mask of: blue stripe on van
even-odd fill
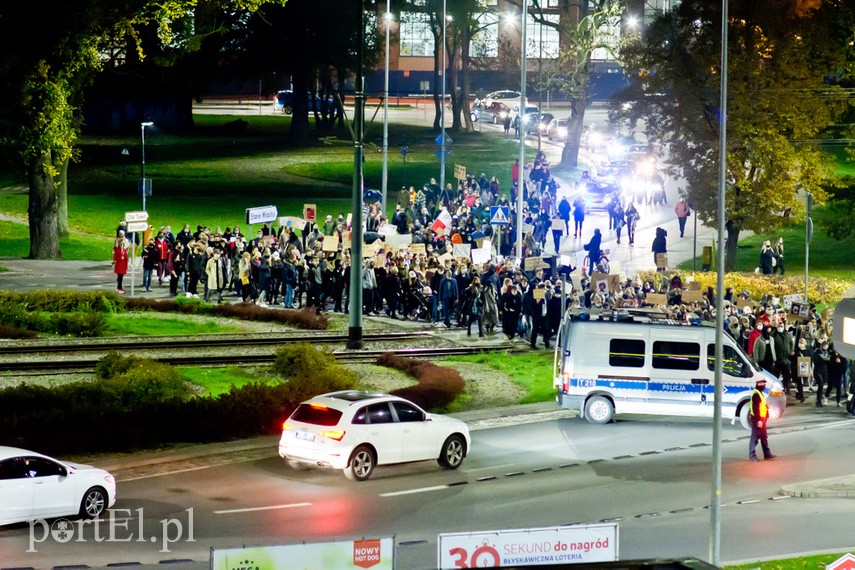
[[[647,391],[651,393],[675,393],[697,394],[706,393],[711,394],[713,390],[712,384],[707,385],[678,382],[674,382],[631,380],[570,378],[568,387],[573,388],[591,390],[597,388],[605,388],[613,390]],[[725,399],[736,394],[751,390],[750,386],[724,385]]]

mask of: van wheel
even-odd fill
[[[371,449],[368,446],[362,445],[355,449],[351,456],[347,466],[344,470],[345,477],[353,481],[366,481],[371,475],[375,465],[375,459]]]
[[[585,417],[589,422],[597,424],[604,424],[608,423],[612,420],[614,413],[614,409],[610,400],[602,396],[593,396],[586,402],[585,409]]]
[[[747,430],[751,429],[748,416],[749,416],[750,406],[751,406],[750,401],[746,401],[740,409],[739,416],[740,422],[743,428]]]

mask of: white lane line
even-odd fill
[[[252,512],[271,510],[287,509],[292,508],[306,507],[311,506],[311,503],[295,503],[293,504],[288,504],[268,506],[247,508],[233,509],[214,511],[214,514],[230,514]]]
[[[446,485],[439,485],[441,486],[436,486],[414,489],[402,491],[385,493],[380,494],[381,497],[390,497],[421,493],[434,491],[447,489],[450,488]]]

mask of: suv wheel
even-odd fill
[[[452,435],[447,438],[442,447],[438,460],[439,465],[446,469],[452,470],[456,469],[461,465],[465,455],[465,444],[463,439],[458,435]]]
[[[347,478],[354,481],[366,481],[371,475],[375,466],[375,460],[373,452],[368,446],[363,445],[356,448],[353,452],[347,466],[344,470],[344,473]]]

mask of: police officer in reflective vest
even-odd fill
[[[766,384],[766,380],[760,379],[756,383],[750,402],[749,419],[751,426],[751,433],[749,441],[749,459],[755,462],[759,460],[756,454],[756,446],[759,439],[764,455],[764,459],[769,460],[773,459],[777,456],[772,454],[768,445],[767,430],[766,426],[768,418],[768,410],[764,391]]]

